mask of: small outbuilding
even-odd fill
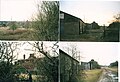
[[[86,25],[81,19],[77,17],[62,11],[60,11],[60,34],[61,36],[66,35],[79,35],[85,32],[85,25]]]

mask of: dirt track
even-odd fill
[[[116,75],[112,73],[113,72],[107,69],[108,68],[103,68],[103,72],[98,82],[118,82],[118,79],[116,79],[117,76]]]

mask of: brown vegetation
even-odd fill
[[[31,36],[32,32],[33,34],[33,30],[22,28],[18,28],[15,30],[14,31],[8,27],[0,27],[0,40],[31,40],[32,39]]]

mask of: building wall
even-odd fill
[[[88,62],[81,62],[82,69],[85,70],[90,70],[90,63]]]
[[[77,75],[79,71],[79,62],[71,57],[67,54],[61,50],[59,51],[60,53],[60,73],[61,79],[60,77],[61,81],[62,82],[69,82],[71,79],[70,75],[71,76],[72,73],[74,77],[71,78],[75,78]]]
[[[79,34],[84,33],[85,29],[85,23],[80,19],[76,17],[71,15],[64,12],[60,12],[60,14],[63,14],[63,18],[61,19],[60,20],[60,34],[63,35],[81,35]]]
[[[73,35],[77,35],[75,34],[79,35],[79,22],[72,22],[68,23],[65,23],[64,26],[64,30],[63,28],[64,34]]]
[[[79,26],[80,30],[80,34],[84,33],[86,30],[85,26],[87,25],[82,21],[80,19],[80,28]]]

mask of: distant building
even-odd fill
[[[99,29],[101,27],[97,24],[99,23],[96,23],[95,21],[91,23],[86,23],[86,29],[89,29],[87,30],[92,29]]]
[[[113,42],[119,42],[120,40],[120,22],[114,22],[110,24],[109,25],[105,30],[105,36],[104,34],[105,38],[104,36],[105,41],[110,42],[108,41]]]
[[[42,58],[37,58],[33,55],[35,54],[30,54],[29,58],[27,59],[25,59],[25,55],[23,55],[23,59],[17,61],[16,64],[20,65],[27,69],[28,70],[33,72],[37,70],[36,66],[36,62]]]
[[[28,28],[32,26],[32,21],[27,21],[29,20],[25,21],[0,21],[0,27],[4,27],[9,26],[13,23],[17,23],[15,24],[19,27],[25,28]]]
[[[83,70],[90,70],[90,63],[88,62],[81,62],[81,66]]]
[[[92,60],[88,62],[81,62],[81,66],[83,70],[87,70],[98,69],[100,68],[100,66],[96,60],[95,62],[92,58]]]
[[[6,27],[8,25],[9,21],[0,21],[0,27]]]
[[[107,28],[112,30],[116,30],[119,31],[120,26],[120,22],[114,22],[110,24],[109,25]]]
[[[79,35],[85,32],[85,23],[79,18],[69,14],[62,11],[60,11],[60,34],[61,36],[64,35],[62,36],[67,35]]]
[[[95,22],[91,23],[92,27],[92,29],[99,29],[101,27],[98,25],[99,24],[94,21]]]
[[[46,57],[42,56],[39,58],[36,57],[35,54],[30,54],[30,56],[26,59],[25,55],[23,55],[23,59],[19,60],[16,62],[14,63],[17,65],[19,65],[23,67],[29,71],[33,73],[36,73],[38,71],[37,67],[38,63],[42,62],[43,64],[43,61],[46,62],[47,62],[48,67],[50,64],[51,66],[51,62],[46,61],[45,61],[46,59]],[[51,57],[51,61],[52,60],[56,61],[53,63],[59,63],[57,62],[58,58],[59,57]],[[49,59],[48,58],[48,60],[49,60]],[[44,66],[43,67],[44,69]]]
[[[92,24],[90,23],[86,23],[86,29],[88,30],[92,29]]]

